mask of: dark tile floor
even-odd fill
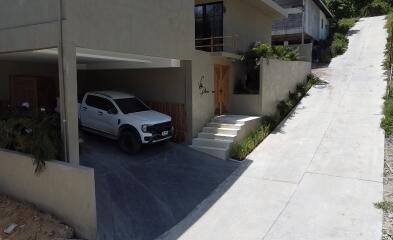
[[[85,142],[81,146],[81,164],[95,169],[98,228],[98,240],[154,239],[170,229],[185,217],[221,183],[239,167],[239,163],[228,161],[223,161],[195,151],[186,146],[170,143],[148,146],[144,147],[140,153],[135,155],[128,155],[121,152],[118,147],[116,142],[90,134],[83,134]]]

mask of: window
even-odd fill
[[[321,19],[321,29],[325,28],[324,27],[324,19]]]
[[[86,104],[91,107],[93,107],[102,110],[107,111],[111,109],[116,109],[112,102],[107,99],[93,95],[88,95],[86,100]]]
[[[137,98],[133,97],[135,98],[116,99],[115,101],[118,106],[123,113],[126,114],[137,112],[147,111],[150,110],[144,103]]]
[[[201,39],[213,37],[223,37],[223,13],[224,11],[223,2],[215,2],[217,3],[212,3],[197,5],[195,7],[195,24],[196,38]],[[209,39],[205,40],[196,40],[196,46],[204,46],[202,47],[197,47],[198,50],[211,51],[210,45],[212,40]],[[224,39],[220,38],[213,39],[213,45],[222,45]],[[222,51],[224,47],[220,46],[215,46],[212,51]]]

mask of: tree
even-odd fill
[[[357,9],[355,7],[354,0],[328,0],[327,3],[328,8],[330,9],[337,19],[345,18],[349,18],[355,16],[357,11],[356,12]],[[360,0],[363,1],[365,0]]]

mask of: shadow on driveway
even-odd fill
[[[85,141],[81,146],[81,164],[95,169],[96,194],[98,226],[98,240],[154,239],[173,227],[189,214],[193,209],[212,193],[214,189],[233,173],[241,165],[236,162],[220,160],[198,152],[183,145],[168,143],[143,147],[141,153],[134,155],[127,155],[120,151],[115,141],[86,133],[83,137]]]

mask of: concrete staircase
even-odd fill
[[[261,121],[260,117],[245,116],[233,115],[222,115],[214,118],[203,128],[202,132],[199,133],[197,138],[194,138],[191,147],[194,149],[216,157],[222,159],[228,159],[229,157],[230,149],[233,143],[241,141],[251,133],[257,129]]]

